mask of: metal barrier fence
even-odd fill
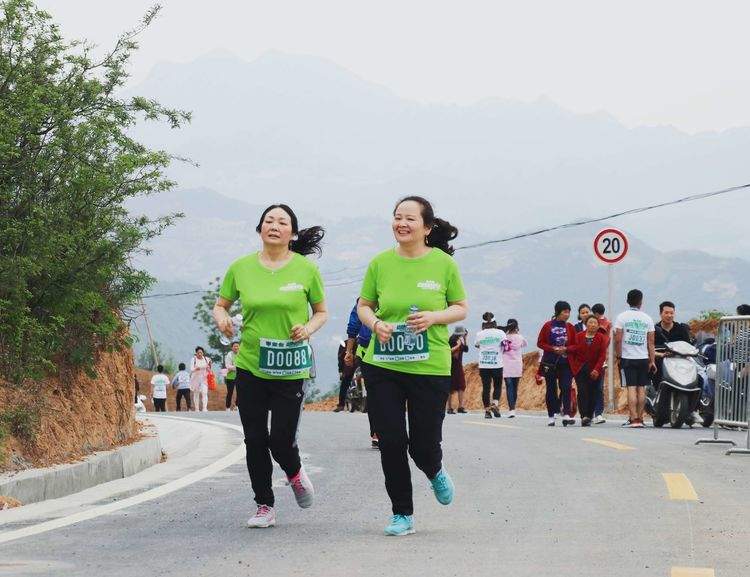
[[[736,445],[733,441],[719,438],[719,427],[732,428],[744,428],[748,430],[746,448],[731,448],[726,454],[750,454],[750,316],[733,316],[720,318],[717,336],[716,367],[714,394],[714,409],[713,438],[697,440],[696,444],[709,443],[722,443]]]

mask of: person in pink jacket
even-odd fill
[[[504,377],[506,388],[506,394],[509,407],[509,418],[514,418],[517,395],[518,384],[523,371],[523,364],[522,351],[528,344],[526,339],[520,333],[517,319],[508,319],[505,329],[506,335],[506,339],[503,344],[503,355]]]

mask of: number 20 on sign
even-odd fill
[[[596,236],[594,242],[594,251],[596,256],[605,263],[610,264],[614,264],[620,262],[626,255],[628,251],[628,243],[626,235],[620,230],[612,228],[608,228],[600,231]]]

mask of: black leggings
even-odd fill
[[[450,376],[414,375],[386,369],[363,363],[362,368],[368,395],[368,413],[371,417],[373,426],[378,436],[386,489],[392,503],[393,514],[413,515],[412,485],[408,455],[412,457],[415,464],[429,479],[433,479],[442,468],[442,426],[451,380]],[[407,406],[408,410],[408,432],[407,427]]]
[[[482,398],[485,409],[486,408],[490,407],[490,390],[494,382],[494,389],[492,392],[492,400],[499,402],[502,392],[503,368],[489,369],[479,368],[482,385]]]
[[[225,403],[227,409],[231,408],[232,402],[232,398],[234,393],[235,387],[235,379],[226,379],[225,381],[227,392]],[[237,404],[235,401],[235,405]]]
[[[153,401],[155,412],[166,412],[166,399],[162,399],[152,398]]]
[[[270,506],[274,506],[274,496],[272,488],[272,456],[289,478],[299,473],[301,464],[297,442],[297,432],[304,399],[304,383],[302,379],[288,380],[273,380],[260,378],[245,370],[238,368],[235,380],[239,412],[245,437],[247,465],[256,503]],[[270,433],[268,425],[269,411],[271,415]]]
[[[592,379],[590,376],[590,369],[585,365],[578,373],[575,378],[578,392],[578,407],[581,418],[585,418],[592,419],[594,415],[596,396],[596,388],[599,384],[599,379]]]
[[[176,393],[176,410],[181,412],[181,401],[184,396],[186,405],[186,410],[190,410],[192,408],[191,393],[190,389],[178,389]]]

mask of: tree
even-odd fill
[[[224,356],[230,349],[231,345],[224,345],[221,341],[221,334],[216,327],[213,315],[213,308],[219,296],[221,279],[217,276],[209,285],[208,289],[195,308],[193,319],[199,323],[207,336],[207,349],[206,354],[210,356],[215,362],[222,362]],[[242,312],[240,301],[235,301],[229,311],[230,317]]]
[[[154,346],[159,362],[168,374],[172,375],[176,373],[176,369],[177,365],[172,355],[165,352],[160,342],[154,340]],[[140,368],[152,371],[156,371],[158,365],[154,358],[151,348],[147,347],[141,351],[137,359],[136,364]]]
[[[36,379],[56,370],[57,365],[91,367],[98,349],[126,346],[128,339],[122,324],[122,311],[135,302],[154,280],[131,264],[131,257],[180,215],[176,214],[155,218],[129,215],[123,205],[128,198],[165,191],[175,184],[163,175],[173,157],[163,151],[149,149],[129,136],[138,121],[165,121],[174,129],[191,119],[189,113],[163,107],[157,102],[140,97],[125,99],[115,96],[127,80],[126,64],[137,45],[136,39],[159,12],[158,5],[147,13],[139,27],[122,35],[108,53],[96,60],[91,46],[83,42],[66,42],[49,14],[36,8],[31,0],[0,0],[0,240],[0,376],[11,384],[33,386]]]

